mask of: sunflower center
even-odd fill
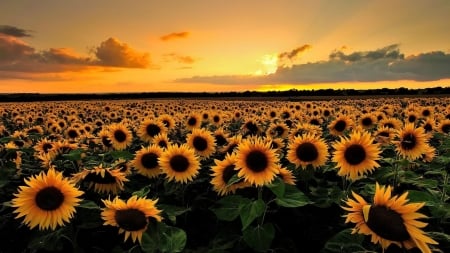
[[[391,123],[386,123],[385,122],[384,127],[390,128],[394,128],[394,125]]]
[[[361,121],[364,126],[371,126],[373,122],[371,118],[367,117],[365,118],[363,118],[362,121]]]
[[[222,175],[222,177],[223,181],[227,183],[237,172],[235,169],[235,165],[231,164],[224,168]]]
[[[408,121],[411,123],[415,122],[416,120],[416,116],[414,115],[409,115],[408,117]]]
[[[117,130],[114,132],[114,136],[115,140],[117,140],[119,142],[124,142],[126,139],[126,134],[121,130]]]
[[[311,143],[307,142],[306,142],[299,145],[296,150],[296,156],[302,161],[307,162],[311,162],[317,159],[319,154],[317,149],[315,145]]]
[[[317,119],[311,119],[309,123],[313,125],[315,125],[319,126],[320,124],[319,120]]]
[[[115,177],[111,175],[109,171],[105,170],[104,176],[101,175],[101,173],[94,172],[94,171],[90,173],[86,176],[84,180],[89,181],[87,182],[92,182],[100,184],[111,184],[116,183],[116,179]]]
[[[280,126],[276,126],[275,131],[277,135],[278,136],[284,135],[283,134],[285,130],[284,128]]]
[[[197,122],[196,118],[191,117],[190,119],[189,117],[188,124],[190,126],[195,126]]]
[[[401,145],[403,149],[408,150],[409,150],[413,149],[416,145],[416,137],[411,133],[406,133],[408,134],[404,135],[401,141]]]
[[[346,123],[344,120],[341,120],[337,121],[334,127],[335,130],[339,132],[341,132],[345,130],[347,124]]]
[[[142,164],[145,168],[150,169],[154,168],[158,166],[158,158],[159,158],[156,154],[152,153],[144,153],[141,158],[141,162]]]
[[[257,125],[252,122],[247,122],[245,125],[245,126],[249,131],[253,133],[257,133],[258,131],[258,129]]]
[[[389,137],[390,136],[389,132],[384,131],[377,134],[380,136],[385,137]]]
[[[410,236],[405,227],[404,222],[400,214],[394,211],[383,206],[371,206],[369,213],[368,220],[366,223],[369,228],[378,235],[383,238],[388,240],[395,241],[402,241],[409,240]]]
[[[450,133],[450,124],[444,124],[441,128],[442,132],[446,133]]]
[[[219,134],[214,136],[216,141],[217,145],[222,146],[226,144],[227,142],[226,138],[222,135]]]
[[[177,172],[183,172],[187,170],[189,166],[189,161],[185,156],[181,155],[174,155],[170,160],[170,165],[173,170]]]
[[[131,209],[116,210],[115,217],[115,219],[120,228],[121,228],[127,231],[138,231],[143,229],[147,226],[148,222],[148,221],[144,213],[140,210],[131,208]]]
[[[207,149],[208,145],[207,141],[203,138],[199,136],[195,136],[193,140],[193,145],[195,149],[199,151],[203,151]]]
[[[344,153],[344,157],[347,162],[352,165],[357,165],[364,161],[366,157],[366,152],[364,148],[361,145],[357,144],[353,144],[346,149]]]
[[[53,147],[53,145],[49,143],[45,143],[42,147],[43,151],[46,153]]]
[[[64,196],[62,192],[57,188],[52,186],[41,189],[36,195],[35,198],[35,202],[38,207],[43,210],[48,211],[52,211],[57,209],[60,207],[64,200]]]
[[[267,168],[268,164],[268,160],[266,155],[265,153],[258,150],[252,150],[254,151],[250,151],[245,160],[247,167],[254,172],[259,172],[263,171]]]
[[[167,148],[167,142],[163,140],[161,140],[158,142],[158,146],[159,146],[163,148]]]
[[[429,132],[433,130],[433,128],[431,124],[427,123],[422,127],[425,129],[425,132]]]
[[[218,116],[214,116],[213,119],[214,122],[216,123],[220,122],[220,117]]]
[[[160,133],[161,130],[159,126],[155,124],[150,124],[146,126],[146,132],[148,135],[152,137],[155,136]]]
[[[70,130],[69,130],[67,134],[68,134],[69,138],[74,138],[78,137],[78,132],[76,130],[72,129]]]
[[[105,136],[103,136],[102,139],[102,144],[107,147],[111,147],[112,145],[111,141]]]
[[[430,115],[432,113],[427,109],[426,109],[422,111],[422,116],[425,116],[426,117]]]

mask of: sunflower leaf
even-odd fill
[[[95,202],[88,200],[85,200],[81,201],[78,207],[80,208],[89,209],[94,209],[99,210],[100,208]]]
[[[176,217],[187,212],[191,210],[191,208],[187,208],[180,206],[171,205],[165,204],[158,204],[158,207],[163,210],[164,215],[167,215],[168,219],[174,224],[176,223]]]
[[[282,179],[278,177],[270,184],[266,186],[278,197],[282,197],[284,195],[285,191],[285,184],[282,180]]]
[[[254,226],[250,226],[246,229],[243,232],[243,238],[244,240],[253,250],[261,252],[265,252],[269,249],[273,239],[274,239],[275,235],[275,230],[274,226],[270,223],[266,223],[261,226],[259,225],[255,227]]]
[[[352,230],[350,227],[339,232],[329,239],[324,246],[323,250],[321,252],[325,253],[340,252],[349,252],[364,251],[364,249],[361,245],[364,239],[364,236],[360,234],[352,234]]]
[[[175,227],[169,226],[163,223],[157,223],[156,226],[149,227],[146,233],[143,233],[141,247],[144,252],[182,252],[184,249],[186,244],[187,238],[185,231],[179,228]]]
[[[240,215],[242,206],[250,202],[250,200],[241,196],[237,195],[231,195],[226,197],[225,197],[216,202],[217,206],[212,207],[211,209],[215,214],[219,220],[229,221],[233,221],[235,219]]]
[[[62,158],[63,157],[68,160],[73,161],[77,161],[81,160],[81,154],[85,151],[82,149],[76,149],[71,151],[67,154],[62,154]]]
[[[238,183],[244,179],[240,177],[239,178],[237,174],[235,174],[228,180],[227,184],[227,188],[228,187],[234,184]]]
[[[134,159],[134,155],[130,152],[126,150],[122,150],[124,151],[110,151],[109,154],[116,160],[121,158],[126,160],[130,160]]]
[[[299,207],[307,205],[312,203],[309,199],[304,193],[297,189],[297,187],[292,185],[286,185],[285,188],[285,194],[282,196],[275,199],[276,203],[280,206],[287,207]]]
[[[243,205],[242,204],[240,215],[241,220],[242,224],[242,230],[244,230],[257,218],[261,216],[264,212],[266,208],[266,205],[263,200],[259,199]]]

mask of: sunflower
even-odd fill
[[[169,139],[167,134],[159,134],[155,136],[152,141],[152,144],[154,144],[160,147],[161,148],[166,149],[171,143]]]
[[[231,193],[235,193],[236,189],[244,188],[252,185],[244,181],[244,179],[240,180],[236,182],[230,183],[230,179],[238,173],[236,169],[235,164],[237,160],[236,154],[227,154],[223,160],[214,159],[215,165],[211,167],[212,172],[212,176],[211,183],[213,186],[213,190],[217,192],[221,196]]]
[[[197,113],[190,113],[185,122],[186,126],[186,128],[191,130],[195,128],[199,128],[200,127],[202,122],[201,120],[201,116]]]
[[[111,141],[109,137],[110,133],[109,132],[106,128],[101,128],[103,129],[98,132],[99,143],[100,142],[104,150],[108,150],[113,148],[112,142]]]
[[[436,128],[436,122],[434,118],[432,117],[427,117],[425,121],[423,121],[420,125],[424,130],[426,134],[432,133]]]
[[[278,122],[276,123],[271,123],[269,127],[266,132],[267,134],[273,138],[284,138],[288,136],[289,132],[289,127],[283,122]]]
[[[258,124],[258,122],[254,119],[249,119],[245,121],[245,122],[242,126],[243,129],[245,133],[244,135],[256,135],[260,134],[262,130],[261,129]]]
[[[372,113],[364,113],[364,114],[360,116],[359,121],[358,121],[360,126],[364,129],[369,129],[376,125],[376,116]]]
[[[224,145],[228,144],[228,140],[227,140],[229,137],[228,133],[225,132],[223,128],[219,128],[215,130],[213,135],[215,140],[216,145],[219,146],[224,146]]]
[[[299,123],[295,128],[291,128],[291,130],[289,134],[289,139],[292,140],[296,138],[294,137],[300,136],[304,134],[309,133],[313,134],[317,136],[321,136],[322,134],[322,130],[320,126],[314,125],[307,123]]]
[[[353,125],[354,124],[352,119],[346,115],[344,114],[340,114],[328,125],[328,129],[329,129],[331,134],[337,136],[342,135],[346,130],[350,129]]]
[[[12,201],[12,207],[18,208],[12,212],[17,214],[16,218],[24,217],[23,223],[27,225],[31,229],[38,226],[40,230],[50,229],[55,230],[57,226],[62,226],[71,219],[76,211],[74,206],[78,206],[81,199],[79,197],[84,193],[77,189],[69,179],[63,177],[62,173],[51,169],[46,172],[42,172],[38,175],[31,176],[28,180],[24,179],[27,186],[20,186],[18,193],[14,194],[15,197]]]
[[[168,114],[163,114],[159,116],[158,115],[157,121],[163,123],[163,124],[167,130],[171,129],[175,127],[175,121],[172,116],[171,116]]]
[[[108,137],[111,142],[112,146],[115,150],[123,150],[132,143],[132,133],[127,127],[127,126],[121,123],[116,123],[118,124],[114,124],[110,125],[108,129],[109,133]]]
[[[146,142],[150,142],[156,135],[160,134],[164,134],[168,131],[167,130],[163,123],[152,119],[147,119],[141,123],[138,131],[137,134],[142,141]]]
[[[399,129],[402,127],[403,123],[400,119],[393,117],[387,117],[383,119],[382,119],[378,122],[378,126],[380,127],[384,127],[392,129]]]
[[[124,233],[124,243],[130,236],[134,244],[137,240],[141,244],[142,235],[146,231],[150,221],[148,220],[151,218],[159,222],[162,220],[161,211],[155,206],[158,200],[151,200],[144,197],[140,198],[133,194],[126,202],[118,197],[116,197],[112,200],[102,200],[105,206],[102,210],[101,216],[104,221],[104,225],[110,225],[115,227],[119,227],[119,234]]]
[[[236,152],[235,151],[240,143],[241,143],[243,138],[242,135],[238,134],[237,135],[233,135],[233,136],[227,139],[228,143],[226,146],[221,149],[221,152],[230,154],[234,152]]]
[[[159,158],[163,152],[162,148],[154,144],[147,147],[144,147],[138,151],[137,150],[135,158],[132,162],[133,166],[137,171],[140,174],[149,178],[157,177],[162,171],[158,163]]]
[[[439,244],[426,235],[421,229],[428,224],[416,219],[426,218],[426,216],[417,212],[426,203],[408,203],[408,191],[400,195],[391,196],[392,187],[388,186],[380,186],[377,182],[372,205],[359,195],[353,192],[352,193],[355,200],[349,199],[345,202],[347,206],[341,208],[349,212],[343,217],[346,217],[345,223],[351,222],[356,224],[352,232],[371,236],[371,242],[375,244],[380,244],[383,249],[383,251],[393,244],[405,249],[418,248],[423,252],[432,252],[427,244]]]
[[[381,150],[380,149],[379,144],[374,143],[374,140],[369,133],[356,131],[351,134],[349,138],[345,137],[341,137],[341,140],[332,145],[335,150],[333,154],[332,161],[335,162],[338,169],[338,175],[348,178],[354,181],[362,177],[366,172],[371,172],[376,168],[380,166],[377,161],[380,157]]]
[[[413,123],[407,123],[402,129],[397,131],[396,140],[392,141],[396,147],[396,152],[403,157],[409,160],[415,160],[421,156],[425,151],[428,145],[428,137],[423,128],[420,127],[416,128]]]
[[[239,171],[238,176],[244,178],[248,182],[256,186],[261,186],[271,182],[279,172],[279,167],[277,166],[278,160],[274,150],[270,148],[270,144],[265,142],[260,138],[256,138],[252,139],[247,139],[240,143],[237,148],[237,156],[236,167]]]
[[[408,111],[405,116],[405,120],[403,120],[407,123],[413,123],[415,124],[419,119],[419,114],[417,112],[413,111]]]
[[[297,168],[300,167],[305,168],[310,165],[315,168],[324,165],[327,161],[329,153],[328,152],[328,148],[326,142],[321,138],[314,135],[310,133],[311,134],[305,134],[301,136],[295,138],[289,145],[288,149],[287,158],[291,163],[295,164]]]
[[[386,127],[379,127],[373,134],[373,135],[377,143],[379,143],[383,145],[390,144],[390,143],[393,138],[395,134],[395,129]]]
[[[443,119],[438,123],[437,130],[438,132],[446,134],[450,134],[450,119]]]
[[[34,151],[35,150],[37,154],[45,153],[56,152],[55,147],[56,146],[54,142],[51,141],[46,138],[43,138],[45,139],[41,139],[39,142],[38,141],[34,147]]]
[[[169,181],[175,180],[177,182],[187,183],[188,181],[192,181],[199,172],[200,167],[200,163],[197,156],[195,154],[195,150],[194,150],[185,144],[179,145],[173,144],[166,149],[161,156],[159,160],[159,164],[166,176]]]
[[[91,169],[84,169],[83,171],[73,174],[73,180],[75,183],[84,182],[88,183],[88,189],[93,187],[95,192],[102,193],[111,193],[116,194],[124,189],[124,182],[130,181],[126,178],[126,174],[119,169],[103,168],[101,163],[100,165],[95,167]]]
[[[215,149],[216,145],[215,140],[211,132],[202,128],[195,128],[197,129],[193,129],[191,133],[187,135],[187,137],[186,142],[188,146],[194,149],[196,154],[204,158],[208,158],[211,154],[215,152],[216,148]]]

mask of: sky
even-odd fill
[[[99,93],[122,92],[201,92],[324,89],[424,88],[450,85],[450,1],[446,0],[314,0],[246,0],[236,1],[214,0],[164,0],[137,0],[133,1],[113,0],[66,0],[62,1],[44,0],[1,0],[0,5],[0,93]]]

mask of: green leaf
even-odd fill
[[[242,224],[242,230],[245,230],[255,219],[259,217],[264,213],[266,206],[266,205],[263,200],[259,199],[243,205],[242,204],[240,215],[241,220]]]
[[[7,142],[18,140],[19,138],[8,136],[6,137],[4,137],[0,138],[0,143],[9,143]]]
[[[85,151],[82,149],[76,149],[71,151],[67,154],[62,154],[62,158],[63,157],[67,160],[73,161],[77,161],[81,160],[81,154]]]
[[[445,242],[450,245],[450,235],[444,233],[438,232],[428,232],[427,234],[433,239],[437,241],[444,242]]]
[[[274,227],[271,223],[267,223],[260,226],[250,226],[246,229],[243,232],[243,238],[244,240],[253,250],[261,252],[265,252],[269,249],[273,239],[275,235],[275,231]]]
[[[276,203],[280,206],[287,207],[299,207],[307,205],[312,203],[305,194],[296,188],[298,187],[291,185],[286,185],[285,188],[285,193],[282,197],[278,197],[275,199]]]
[[[267,186],[277,197],[281,197],[284,195],[285,191],[285,184],[282,179],[277,177],[271,184],[267,185]]]
[[[327,241],[321,253],[332,253],[337,252],[335,253],[348,252],[354,252],[358,251],[363,252],[366,250],[361,246],[364,240],[364,235],[360,234],[351,234],[352,229],[348,228],[343,230],[339,232]]]
[[[218,205],[216,207],[212,207],[211,209],[215,214],[219,220],[230,221],[231,221],[235,219],[240,215],[241,209],[242,206],[250,202],[250,200],[241,196],[237,195],[232,195],[225,197],[215,203]]]
[[[238,176],[239,175],[235,174],[228,180],[227,185],[227,187],[240,182],[244,180],[243,179],[242,177],[238,177]]]
[[[128,151],[126,150],[122,150],[124,151],[110,151],[109,153],[113,158],[113,159],[117,160],[121,158],[123,158],[125,160],[132,160],[134,157],[134,155]]]
[[[88,200],[83,200],[81,201],[79,206],[77,206],[78,208],[91,209],[99,210],[100,208],[95,202]]]
[[[408,196],[409,202],[425,202],[425,205],[428,206],[434,206],[438,204],[439,204],[439,200],[435,198],[432,194],[429,193],[424,191],[410,190],[408,192]]]
[[[150,188],[152,188],[148,185],[141,188],[141,189],[132,193],[132,195],[135,195],[139,197],[143,197],[148,196],[146,195],[150,192]]]
[[[158,206],[168,218],[171,222],[175,224],[176,222],[176,217],[191,210],[190,208],[187,208],[179,206],[163,204],[158,204]]]
[[[182,252],[184,249],[186,244],[187,238],[185,231],[181,229],[176,227],[168,226],[163,223],[158,223],[154,226],[149,226],[146,233],[143,234],[142,239],[141,247],[144,252]]]

